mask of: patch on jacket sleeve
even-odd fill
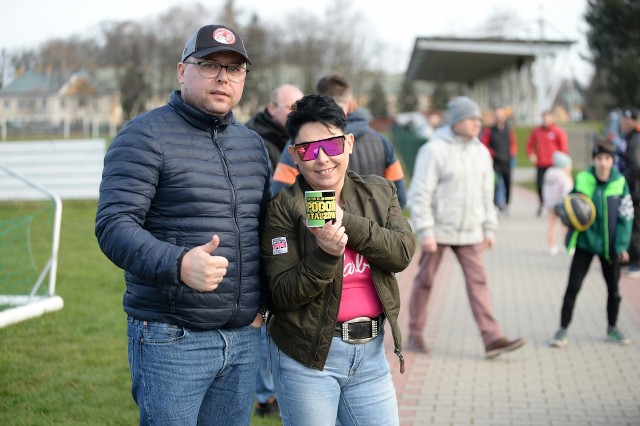
[[[634,211],[632,199],[631,199],[630,195],[626,195],[622,200],[618,212],[619,216],[627,220],[632,220],[634,215]]]
[[[272,239],[272,243],[273,255],[282,254],[288,253],[288,247],[286,237],[279,237]]]
[[[398,216],[402,215],[402,211],[401,208],[397,207],[398,206],[394,206],[390,208],[390,212],[389,212],[391,216]]]

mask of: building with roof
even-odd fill
[[[28,70],[20,74],[10,83],[0,90],[0,136],[4,141],[11,132],[33,134],[39,131],[46,133],[59,133],[67,139],[72,131],[81,131],[84,135],[97,134],[101,127],[107,128],[111,135],[115,134],[116,129],[123,121],[122,111],[116,73],[111,69],[101,69],[93,73],[79,71],[63,77],[58,71],[48,69],[42,70]]]
[[[481,38],[418,37],[416,41],[409,65],[405,77],[409,82],[424,81],[454,85],[456,93],[467,95],[477,101],[484,111],[499,106],[511,107],[516,121],[522,124],[531,124],[539,122],[542,111],[551,109],[562,82],[554,71],[566,64],[568,50],[575,41],[565,40],[532,40],[508,39],[499,37]]]

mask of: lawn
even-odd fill
[[[96,201],[70,201],[64,202],[57,283],[57,292],[66,302],[63,310],[0,329],[0,417],[2,425],[49,425],[53,424],[132,425],[139,423],[137,408],[130,394],[130,380],[127,357],[126,317],[122,309],[122,297],[124,286],[122,272],[105,258],[98,247],[93,230],[96,206]],[[252,425],[279,425],[279,419],[257,419],[252,420]]]

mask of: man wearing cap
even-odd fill
[[[633,204],[634,212],[631,241],[629,248],[629,265],[627,269],[627,275],[630,277],[640,277],[640,133],[638,130],[638,110],[633,107],[624,107],[622,111],[620,119],[620,129],[627,146],[626,155],[625,159],[626,163],[625,177],[628,183]]]
[[[422,250],[418,273],[414,280],[409,308],[410,316],[408,349],[418,352],[428,352],[423,336],[427,318],[427,308],[435,277],[445,250],[450,246],[460,263],[465,277],[467,291],[473,315],[481,333],[488,359],[522,347],[525,343],[523,339],[510,340],[505,337],[493,315],[483,260],[483,250],[495,245],[495,231],[497,227],[497,213],[493,202],[494,188],[494,173],[490,153],[478,138],[481,129],[480,108],[473,100],[465,96],[459,96],[448,103],[448,125],[440,128],[433,139],[421,147],[417,155],[414,173],[408,195],[408,204]]]
[[[234,30],[220,25],[207,25],[196,31],[187,41],[176,69],[180,89],[171,93],[167,104],[135,118],[120,131],[105,156],[95,230],[100,247],[110,260],[125,271],[126,289],[123,302],[128,318],[128,343],[133,397],[139,407],[141,424],[178,424],[245,425],[250,423],[257,364],[259,333],[262,316],[258,313],[260,278],[258,232],[270,194],[270,174],[268,156],[261,138],[236,120],[231,110],[240,102],[250,62],[241,38]]]

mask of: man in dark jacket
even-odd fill
[[[507,122],[507,115],[504,108],[499,107],[494,109],[494,124],[490,127],[485,128],[480,137],[481,142],[489,149],[493,160],[493,166],[497,179],[494,194],[494,203],[503,214],[508,214],[508,208],[510,200],[511,184],[511,175],[512,163],[517,153],[517,141],[514,129]],[[504,201],[499,198],[500,180],[504,186]]]
[[[622,111],[620,119],[620,129],[623,137],[627,144],[625,177],[628,183],[633,204],[634,212],[631,241],[629,248],[629,265],[627,269],[627,275],[630,277],[640,277],[640,133],[638,130],[638,110],[633,107],[624,107]]]
[[[261,317],[258,313],[260,280],[258,232],[270,195],[268,155],[260,136],[235,120],[231,111],[240,101],[250,62],[242,40],[235,31],[220,25],[206,25],[191,35],[186,43],[176,72],[181,89],[171,93],[168,104],[136,117],[123,128],[114,140],[105,157],[95,229],[100,247],[110,260],[125,271],[126,290],[123,303],[128,317],[128,338],[133,397],[139,407],[141,424],[204,424],[246,425],[250,422]]]
[[[402,167],[395,154],[392,143],[385,136],[369,127],[369,119],[364,110],[358,109],[353,97],[352,87],[346,79],[339,75],[329,75],[320,79],[317,84],[317,93],[326,95],[334,99],[343,109],[347,117],[347,133],[352,133],[355,137],[353,152],[350,158],[349,168],[362,176],[373,174],[387,178],[395,183],[401,208],[406,204],[406,192]],[[273,176],[272,189],[273,194],[278,193],[281,189],[293,184],[299,172],[288,150],[284,148]]]
[[[271,165],[271,171],[273,172],[278,161],[282,151],[289,141],[289,136],[284,126],[292,105],[304,95],[298,87],[288,84],[280,86],[273,90],[270,96],[270,100],[264,110],[253,116],[246,124],[247,127],[255,131],[262,137],[268,152]]]

